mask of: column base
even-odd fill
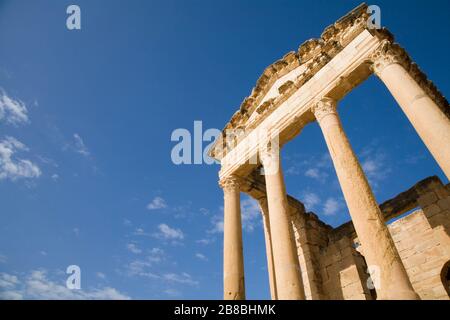
[[[381,296],[380,295],[379,300],[421,300],[420,296],[415,292],[413,291],[391,291],[393,292],[388,292],[385,296]]]

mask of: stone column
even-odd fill
[[[414,291],[390,234],[386,226],[381,212],[363,171],[352,149],[344,131],[336,110],[336,102],[329,98],[324,98],[312,108],[314,114],[321,128],[332,159],[343,194],[357,234],[360,240],[369,266],[379,271],[380,281],[380,287],[376,288],[379,299],[420,299]]]
[[[241,214],[240,203],[240,190],[238,178],[234,176],[230,176],[223,180],[219,183],[224,192],[224,300],[245,300],[245,295],[244,268],[242,234]]]
[[[278,298],[277,294],[275,274],[274,263],[274,259],[273,254],[271,232],[268,207],[267,199],[268,198],[264,197],[258,200],[263,219],[264,230],[265,238],[266,251],[267,261],[267,265],[269,280],[271,296],[272,300],[277,300]]]
[[[400,47],[385,41],[373,57],[373,68],[374,72],[382,81],[387,87],[437,162],[444,172],[446,176],[450,179],[450,120],[447,116],[437,104],[424,89],[431,85],[417,67],[412,65],[407,53]],[[422,87],[412,75],[414,74],[418,77],[422,77]],[[444,108],[449,108],[448,103],[444,100]]]
[[[275,278],[278,299],[283,300],[294,300],[305,299],[297,253],[293,234],[293,230],[289,215],[289,207],[287,202],[287,198],[277,147],[277,151],[261,151],[260,156],[264,168],[269,214],[269,219],[271,231],[272,247],[274,260]]]

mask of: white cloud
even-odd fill
[[[141,235],[139,236],[143,235],[147,235],[146,234],[143,228],[136,228],[135,232],[133,233],[136,235]]]
[[[180,291],[175,289],[169,289],[171,288],[164,290],[164,293],[171,297],[177,297],[181,296],[181,292]]]
[[[362,168],[368,179],[373,189],[378,188],[380,182],[388,178],[389,174],[392,170],[388,160],[388,155],[384,152],[382,148],[375,147],[378,143],[376,141],[371,143],[371,146],[365,147],[360,154]]]
[[[244,230],[248,232],[252,232],[257,225],[262,225],[262,217],[259,206],[257,201],[252,198],[248,196],[241,201],[241,212],[242,226]],[[220,206],[220,213],[212,215],[210,219],[211,227],[207,232],[209,234],[214,234],[223,233],[224,229],[224,208]],[[208,239],[202,239],[197,241],[197,243],[206,244],[210,243],[212,241]]]
[[[37,155],[38,160],[43,163],[50,166],[55,167],[53,168],[58,168],[59,166],[59,165],[54,159],[40,155]]]
[[[86,299],[93,300],[128,300],[132,299],[128,296],[119,292],[117,289],[110,287],[105,287],[101,289],[95,289],[85,294],[86,298]]]
[[[167,205],[165,201],[162,197],[157,196],[147,205],[147,209],[149,210],[153,210],[162,209],[167,207]]]
[[[305,173],[305,176],[313,178],[319,178],[320,174],[319,176],[319,170],[316,168],[312,168],[308,169]]]
[[[83,140],[79,134],[78,133],[74,133],[73,138],[74,138],[74,142],[73,147],[74,151],[86,157],[90,157],[90,153]]]
[[[174,206],[171,210],[173,214],[173,218],[174,217],[178,219],[182,218],[186,218],[191,215],[192,215],[191,208],[191,202],[186,203],[188,204]]]
[[[332,198],[328,198],[325,203],[323,209],[323,213],[326,215],[335,215],[338,211],[340,207],[340,205],[339,203],[336,199]]]
[[[193,278],[187,273],[184,272],[180,274],[171,273],[163,274],[162,279],[167,281],[176,283],[185,284],[195,286],[197,286],[200,282],[193,280]]]
[[[96,275],[98,278],[102,279],[106,279],[106,275],[105,274],[101,272],[97,272]]]
[[[329,176],[329,172],[332,167],[331,159],[328,153],[317,156],[309,156],[305,158],[303,155],[295,155],[287,159],[288,164],[288,168],[285,173],[288,175],[297,175],[302,174],[307,177],[318,181],[322,183],[326,182]]]
[[[51,300],[127,300],[131,298],[112,287],[93,288],[89,289],[73,290],[68,289],[65,285],[65,279],[57,282],[48,278],[46,270],[33,270],[23,279],[19,279],[15,276],[4,273],[0,274],[0,278],[5,282],[0,282],[0,299],[28,299]]]
[[[367,159],[362,163],[362,167],[364,171],[365,171],[367,175],[375,175],[378,169],[378,165],[375,161],[371,159]]]
[[[376,188],[378,186],[379,182],[387,178],[388,174],[391,170],[387,162],[384,154],[378,153],[374,155],[364,159],[361,164],[362,168],[371,184]]]
[[[23,298],[22,294],[19,292],[12,290],[6,290],[2,292],[0,290],[0,300],[22,300]]]
[[[404,162],[408,164],[413,165],[418,163],[422,160],[426,159],[426,156],[423,154],[410,154],[405,157]]]
[[[153,249],[149,250],[148,260],[153,263],[158,262],[162,262],[160,261],[164,260],[165,254],[164,250],[163,250],[159,248],[151,248]]]
[[[302,201],[305,206],[307,210],[313,210],[316,205],[319,204],[320,200],[319,196],[315,193],[311,192],[307,192],[303,194],[300,200]]]
[[[59,179],[59,175],[57,174],[53,174],[51,177],[51,178],[53,181],[57,181]]]
[[[130,243],[126,245],[128,246],[127,247],[128,251],[129,251],[135,254],[139,254],[142,253],[142,250],[137,247],[134,243]]]
[[[261,225],[262,219],[262,214],[261,216],[260,208],[257,201],[252,198],[248,197],[241,202],[242,222],[243,229],[249,232],[253,231],[257,225]]]
[[[18,100],[14,100],[7,95],[3,89],[0,89],[0,121],[4,120],[6,123],[16,125],[24,123],[28,123],[29,121],[27,113],[27,109],[24,103]]]
[[[197,258],[204,261],[208,261],[208,259],[205,255],[200,253],[196,253],[195,256]]]
[[[325,182],[328,176],[328,172],[327,174],[322,167],[317,167],[313,168],[309,168],[309,169],[305,171],[305,176],[316,180],[323,183]]]
[[[214,234],[219,233],[223,233],[224,229],[223,213],[221,214],[217,214],[212,216],[211,218],[211,222],[212,226],[211,229],[207,230],[207,233]],[[223,212],[223,207],[222,210]]]
[[[297,175],[301,172],[300,171],[298,167],[294,165],[293,165],[289,167],[285,170],[285,175]]]
[[[26,178],[30,179],[33,178],[37,178],[41,175],[41,171],[38,166],[31,161],[27,159],[21,159],[14,157],[15,153],[29,150],[25,145],[16,139],[12,137],[7,137],[0,142],[0,180],[9,179],[12,181],[16,181],[17,179]]]
[[[16,286],[19,282],[19,280],[16,276],[5,273],[0,273],[0,288],[4,289],[7,288],[12,288]]]
[[[215,241],[213,240],[215,239],[210,239],[204,238],[202,239],[196,240],[196,243],[204,245],[207,245]]]
[[[152,265],[151,261],[141,259],[139,260],[135,260],[126,265],[126,269],[127,275],[132,276],[137,276],[153,278],[158,278],[160,277],[146,270],[149,269]]]
[[[183,272],[181,273],[168,273],[159,275],[152,273],[145,273],[140,275],[149,279],[158,281],[161,284],[171,286],[165,289],[161,289],[162,292],[171,297],[177,297],[181,296],[181,292],[179,288],[172,288],[180,285],[185,286],[193,286],[195,287],[199,285],[199,282],[193,279],[188,273]]]
[[[153,235],[150,233],[145,231],[143,228],[139,227],[134,230],[133,235],[138,236],[155,236],[153,233]]]
[[[161,288],[160,291],[170,295],[175,292],[166,292],[166,290],[177,290],[176,285],[198,286],[200,283],[189,274],[185,272],[172,272],[160,271],[168,269],[164,268],[168,263],[173,264],[168,258],[163,250],[159,248],[154,248],[148,251],[148,255],[143,258],[134,260],[125,266],[125,271],[124,275],[132,277],[141,277],[153,282],[154,284],[167,285],[166,288]],[[197,253],[197,258],[202,259],[206,259],[206,256]]]
[[[172,228],[168,226],[169,225],[163,223],[158,226],[158,228],[159,232],[154,235],[158,238],[169,240],[183,240],[184,236],[183,232],[179,229]]]
[[[126,265],[126,274],[130,276],[138,276],[150,278],[154,279],[158,279],[161,277],[150,271],[151,267],[164,261],[166,257],[165,253],[162,249],[158,248],[152,248],[144,258],[135,260]]]

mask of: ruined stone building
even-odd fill
[[[446,176],[450,179],[450,108],[448,102],[385,28],[370,28],[367,22],[370,16],[366,5],[362,4],[323,31],[321,37],[304,42],[297,52],[290,52],[267,68],[257,82],[255,87],[226,125],[222,136],[210,150],[210,155],[221,162],[220,184],[224,192],[224,299],[245,299],[245,290],[240,202],[240,192],[246,193],[259,202],[263,217],[269,278],[272,299],[449,299],[450,239],[450,187],[434,176],[418,182],[392,199],[381,204],[377,203],[370,186],[348,140],[338,114],[339,100],[374,73],[389,90]],[[305,126],[314,121],[319,123],[352,220],[334,229],[320,220],[314,213],[306,212],[303,203],[287,194],[279,157],[283,146],[298,135]]]

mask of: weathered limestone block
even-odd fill
[[[439,276],[444,265],[450,258],[450,239],[448,234],[442,225],[438,224],[436,219],[433,224],[432,220],[438,217],[444,221],[450,221],[450,214],[442,210],[435,203],[439,201],[439,197],[432,197],[428,191],[425,198],[428,205],[425,209],[416,211],[403,218],[396,221],[389,226],[389,230],[393,233],[393,238],[399,239],[395,243],[399,250],[399,254],[403,261],[409,277],[415,290],[422,299],[450,299]],[[434,199],[434,203],[430,203],[430,199]]]
[[[446,210],[450,210],[450,197],[447,197],[447,198],[439,200],[437,203],[437,205],[441,208],[439,209]]]
[[[434,204],[438,199],[438,198],[435,193],[436,192],[429,192],[419,197],[418,202],[421,207],[426,207],[431,204]]]

